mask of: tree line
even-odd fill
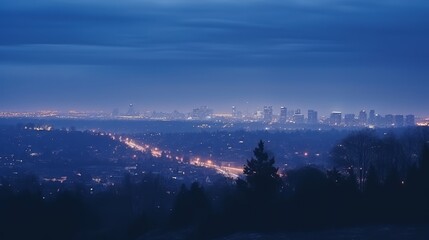
[[[146,239],[155,238],[210,239],[238,232],[273,232],[333,229],[367,225],[390,224],[427,224],[429,220],[429,144],[426,138],[408,142],[388,134],[379,136],[370,131],[365,130],[351,134],[340,142],[330,153],[335,167],[327,170],[312,166],[280,172],[275,163],[275,157],[266,150],[264,142],[261,140],[253,151],[253,156],[244,164],[242,177],[234,181],[226,180],[209,187],[196,182],[188,186],[182,185],[176,194],[169,193],[163,183],[162,176],[148,175],[136,183],[125,177],[122,185],[95,195],[89,195],[78,188],[61,193],[51,199],[43,200],[34,179],[29,180],[31,187],[18,191],[14,190],[8,183],[3,181],[0,186],[0,239]]]

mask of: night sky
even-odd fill
[[[233,104],[243,111],[260,109],[265,105],[273,105],[276,113],[281,104],[290,108],[317,109],[322,115],[334,110],[355,113],[361,109],[375,109],[380,113],[397,113],[429,116],[429,2],[424,0],[147,0],[0,0],[0,111],[65,110],[99,110],[110,111],[115,108],[125,111],[129,103],[134,103],[136,110],[187,111],[206,104],[217,112],[229,112]]]

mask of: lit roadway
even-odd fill
[[[120,142],[125,144],[129,147],[137,151],[146,153],[150,152],[152,156],[158,158],[162,156],[162,153],[164,153],[166,158],[173,160],[176,160],[182,162],[184,157],[173,156],[170,151],[160,149],[156,147],[153,147],[147,144],[139,143],[133,139],[115,136],[114,134],[109,133],[108,135],[114,140],[119,140]],[[196,166],[204,167],[213,169],[220,174],[224,175],[225,177],[237,179],[239,175],[243,173],[243,169],[235,167],[227,166],[222,166],[215,164],[212,160],[206,159],[202,159],[198,157],[193,157],[189,163]]]

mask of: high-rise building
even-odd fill
[[[285,107],[281,107],[280,109],[280,113],[279,122],[283,124],[287,122],[287,108]]]
[[[406,115],[405,121],[405,125],[408,126],[415,126],[415,116],[413,115]]]
[[[359,125],[364,126],[367,124],[367,114],[365,110],[361,110],[359,113],[358,119],[359,123]]]
[[[263,120],[264,116],[264,112],[260,110],[257,110],[253,115],[253,117],[259,120]]]
[[[295,113],[295,111],[293,110],[288,110],[288,117],[289,121],[291,118],[292,120]]]
[[[263,121],[266,123],[271,123],[273,118],[273,111],[272,106],[264,106],[263,117]]]
[[[210,119],[212,117],[213,111],[214,110],[210,109],[206,106],[201,106],[201,107],[193,109],[192,113],[191,114],[191,118],[194,119],[199,120],[203,120]]]
[[[394,125],[394,116],[392,114],[389,114],[385,115],[385,119],[384,117],[386,127],[390,127]]]
[[[404,125],[404,116],[402,115],[395,115],[394,118],[395,123],[395,127],[403,127]]]
[[[318,122],[318,112],[314,110],[308,110],[308,118],[307,123],[310,124],[317,124]]]
[[[376,119],[376,117],[375,110],[370,110],[370,111],[368,119],[368,124],[371,125],[375,125]]]
[[[293,117],[293,122],[296,124],[303,124],[305,119],[304,115],[301,113],[301,109],[296,109],[294,114]]]
[[[386,122],[385,124],[385,117],[384,119],[381,115],[377,114],[376,113],[375,120],[375,126],[380,127],[385,126]]]
[[[342,113],[340,112],[335,111],[331,113],[330,118],[330,124],[333,125],[337,126],[341,125],[342,119]]]
[[[237,106],[232,106],[232,116],[233,118],[237,118],[238,117],[238,113],[236,107]]]
[[[304,124],[305,118],[303,114],[296,114],[293,116],[293,120],[295,124]]]
[[[127,116],[135,116],[137,115],[134,109],[134,105],[133,104],[129,104],[129,107],[127,112]]]
[[[355,126],[356,124],[355,125],[356,121],[355,114],[345,114],[344,121],[344,123],[345,125],[350,127],[351,126]]]

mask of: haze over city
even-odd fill
[[[404,240],[429,239],[429,0],[118,0],[0,0],[0,240],[40,239],[86,240],[91,239],[120,240],[255,240],[259,239],[294,240],[400,239]]]

